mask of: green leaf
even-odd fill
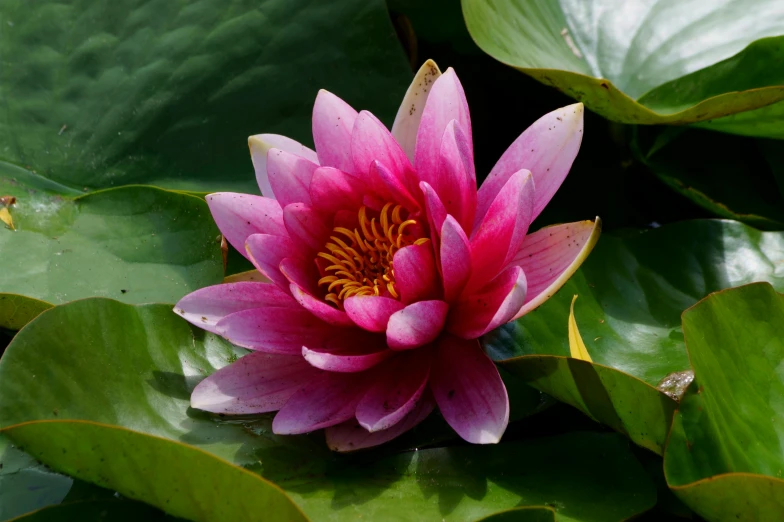
[[[52,307],[51,304],[40,300],[20,295],[7,293],[0,293],[0,328],[4,328],[10,330],[18,330],[42,312]]]
[[[127,497],[146,501],[174,515],[193,520],[250,520],[258,513],[274,513],[278,520],[305,521],[305,517],[283,492],[260,477],[192,446],[112,426],[68,420],[31,422],[7,428],[3,431],[24,447],[38,459],[50,462],[63,472],[102,486],[120,491]]]
[[[13,520],[20,522],[81,522],[85,521],[116,522],[137,522],[141,520],[148,522],[174,522],[181,519],[169,516],[154,508],[141,503],[123,500],[92,500],[88,501],[49,506]]]
[[[312,520],[339,520],[356,515],[368,520],[471,520],[520,506],[552,504],[562,520],[621,520],[645,511],[655,503],[655,489],[623,439],[613,434],[581,433],[481,447],[462,446],[422,449],[421,443],[431,435],[414,429],[405,446],[393,445],[345,456],[329,452],[320,433],[304,436],[277,436],[271,433],[271,415],[225,420],[188,408],[191,390],[206,375],[244,353],[219,338],[190,326],[164,305],[128,305],[105,299],[88,299],[59,306],[42,314],[17,335],[0,361],[0,426],[35,456],[55,468],[113,488],[125,495],[165,508],[165,496],[154,491],[170,492],[179,482],[192,498],[204,499],[200,509],[219,509],[210,503],[219,499],[209,492],[224,471],[214,469],[213,480],[205,481],[204,449],[223,460],[214,460],[236,473],[235,465],[243,466],[282,487]],[[136,470],[151,469],[168,453],[183,455],[174,468],[189,480],[168,478],[164,469],[158,489],[128,482],[139,478]],[[262,495],[250,494],[247,503]],[[117,451],[132,446],[139,451]]]
[[[67,495],[73,483],[72,479],[53,472],[13,445],[7,437],[0,435],[0,520],[4,521],[47,506],[60,503]]]
[[[667,376],[690,369],[680,322],[681,312],[712,291],[755,281],[769,281],[784,290],[784,275],[780,268],[784,258],[784,232],[761,232],[737,222],[704,220],[678,223],[621,238],[605,234],[587,260],[561,291],[536,310],[486,336],[483,343],[494,360],[505,360],[506,367],[543,391],[582,410],[596,419],[631,437],[635,443],[661,453],[675,403],[656,388]],[[593,364],[569,359],[568,322],[571,298],[575,294],[580,296],[575,305],[575,317]]]
[[[195,3],[185,0],[125,0],[108,3],[96,0],[30,2],[10,0],[3,5],[3,30],[0,34],[4,72],[0,86],[7,103],[0,119],[0,140],[3,144],[1,159],[36,172],[38,176],[77,190],[141,183],[194,191],[233,190],[258,193],[247,147],[247,136],[263,132],[280,133],[310,144],[312,104],[319,88],[329,89],[357,107],[371,110],[384,120],[392,118],[412,76],[382,0],[350,0],[337,3],[266,0],[205,0]]]
[[[17,294],[54,304],[92,296],[106,296],[130,303],[155,302],[174,302],[188,292],[222,280],[223,269],[218,230],[211,218],[207,204],[199,198],[149,187],[127,187],[98,192],[73,199],[36,192],[17,197],[17,202],[12,211],[17,230],[0,229],[0,249],[3,253],[3,268],[0,272],[0,291],[7,294]],[[35,311],[45,307],[46,303],[13,299],[6,305],[0,299],[0,320],[3,325],[18,326]],[[14,314],[12,306],[30,306],[25,316]]]
[[[676,415],[665,455],[665,474],[669,484],[680,498],[700,515],[710,520],[729,518],[744,520],[776,520],[784,508],[784,454],[780,442],[784,434],[784,381],[781,370],[784,359],[784,295],[777,293],[770,284],[758,283],[713,294],[683,314],[683,326],[690,358],[694,369],[696,384],[684,398]]]
[[[638,156],[658,177],[677,192],[719,216],[738,220],[761,229],[784,229],[784,197],[778,188],[772,168],[767,164],[764,148],[767,140],[744,138],[699,130],[670,127],[660,132],[654,140],[647,137],[639,141],[653,141],[650,147],[637,143],[648,151],[639,151]],[[772,141],[771,147],[780,146],[780,142]]]
[[[720,121],[711,123],[723,131],[765,136],[781,135],[782,125],[755,126],[756,121],[763,120],[770,111],[782,111],[778,106],[764,107],[784,99],[784,70],[776,66],[784,54],[783,19],[776,0],[758,0],[752,8],[740,0],[722,4],[670,1],[644,2],[640,0],[608,2],[567,0],[556,2],[538,2],[534,0],[462,0],[462,6],[469,31],[479,47],[495,58],[585,103],[588,108],[612,120],[627,123],[693,123],[756,109],[754,116],[743,121]]]
[[[90,520],[135,521],[142,517],[146,520],[176,520],[153,508],[140,503],[118,499],[113,492],[86,483],[54,472],[12,444],[6,435],[0,435],[0,520],[41,521],[60,522]]]
[[[526,507],[524,508],[517,508],[501,512],[482,519],[478,522],[556,522],[556,513],[552,508],[542,507]]]

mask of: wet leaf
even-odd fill
[[[781,137],[784,129],[780,115],[784,108],[784,83],[784,70],[777,66],[784,54],[783,14],[776,0],[757,0],[750,10],[748,2],[740,0],[718,3],[691,0],[682,2],[633,0],[537,2],[533,0],[463,0],[462,4],[467,26],[476,43],[491,56],[585,103],[588,108],[614,121],[638,124],[711,122],[704,125],[727,132],[760,136]]]
[[[683,316],[684,333],[695,376],[695,383],[683,398],[675,418],[665,456],[664,468],[668,483],[678,496],[697,513],[709,520],[776,520],[784,509],[784,454],[780,442],[784,433],[784,380],[780,370],[784,361],[784,295],[778,293],[768,283],[757,283],[713,294],[685,312]]]
[[[419,427],[407,436],[409,446],[391,446],[349,455],[330,453],[320,432],[307,436],[276,436],[270,431],[271,415],[225,420],[188,408],[191,390],[202,378],[243,353],[217,337],[191,327],[164,305],[132,306],[105,299],[86,299],[57,307],[43,314],[17,335],[0,362],[0,426],[38,458],[57,469],[117,489],[122,494],[163,507],[168,498],[181,509],[200,509],[201,514],[259,504],[267,496],[243,489],[244,499],[225,509],[213,492],[218,477],[243,466],[282,487],[290,498],[313,520],[340,520],[356,515],[368,520],[429,520],[470,521],[515,507],[552,505],[561,520],[622,520],[649,509],[655,502],[654,487],[620,435],[601,433],[576,433],[481,447],[449,446],[422,450]],[[166,463],[178,471],[177,480],[151,472]],[[199,505],[183,506],[183,494],[200,500]],[[227,467],[228,471],[211,468],[213,462]],[[262,512],[274,517],[279,512],[265,508]],[[68,331],[58,330],[61,324],[70,324]],[[202,450],[218,457],[210,461]],[[531,405],[535,412],[541,405],[535,401]]]

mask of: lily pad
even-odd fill
[[[122,494],[165,508],[166,495],[179,485],[192,498],[200,499],[199,510],[213,509],[215,476],[235,472],[238,464],[283,488],[288,496],[313,520],[342,520],[351,515],[370,520],[473,520],[515,507],[552,505],[561,520],[622,520],[647,510],[655,503],[655,487],[622,438],[610,433],[578,433],[483,447],[450,446],[428,449],[385,448],[346,455],[330,453],[321,434],[283,437],[272,434],[270,415],[225,420],[188,408],[190,392],[203,377],[244,353],[215,336],[191,327],[164,305],[128,305],[105,299],[88,299],[61,305],[42,314],[17,335],[0,361],[0,426],[37,458],[61,471],[115,488]],[[175,466],[190,480],[170,480],[158,488],[131,484],[145,468],[154,469],[169,451],[183,456]],[[226,470],[214,469],[212,480],[203,480],[208,451]],[[251,503],[263,496],[245,493]],[[417,429],[409,435],[416,441]],[[143,474],[148,482],[154,474]]]
[[[675,402],[656,388],[666,377],[690,369],[679,314],[710,292],[755,281],[770,281],[776,288],[784,289],[784,233],[759,231],[735,221],[700,220],[673,224],[619,238],[606,233],[587,260],[561,291],[536,310],[486,336],[483,341],[489,354],[532,385],[577,408],[632,438],[638,444],[661,453]],[[578,294],[574,314],[592,363],[569,359],[568,324],[571,300]]]
[[[678,127],[669,127],[658,133],[649,146],[646,151],[639,151],[638,156],[659,178],[677,192],[719,216],[738,220],[761,229],[776,230],[784,229],[784,197],[778,187],[773,169],[766,160],[766,155],[767,140],[739,137],[701,130]],[[781,142],[772,142],[780,147]]]
[[[670,486],[679,497],[696,512],[707,519],[776,520],[784,510],[784,454],[780,442],[784,434],[784,379],[780,373],[784,357],[784,295],[777,293],[770,284],[758,283],[713,294],[683,314],[683,323],[689,354],[695,373],[696,384],[684,398],[676,415],[665,455],[665,475]]]
[[[309,142],[311,105],[320,87],[337,93],[354,105],[374,110],[381,118],[392,118],[412,76],[382,0],[350,0],[338,3],[264,0],[203,1],[129,0],[108,3],[98,0],[28,2],[13,0],[4,3],[1,38],[4,74],[0,86],[7,103],[0,119],[1,158],[72,189],[93,189],[140,183],[194,191],[232,190],[257,193],[247,146],[248,135],[272,131]]]
[[[3,268],[0,275],[0,325],[9,328],[19,327],[50,303],[56,304],[91,296],[107,296],[129,303],[174,302],[186,293],[222,281],[223,269],[218,230],[203,199],[150,187],[126,187],[98,192],[72,199],[36,192],[26,192],[18,197],[12,211],[17,230],[0,229],[0,249],[3,253]],[[25,297],[10,297],[6,294],[17,294]]]
[[[462,0],[462,6],[469,32],[480,48],[495,58],[585,103],[588,108],[614,121],[643,124],[701,122],[756,109],[746,120],[724,121],[720,130],[760,136],[771,136],[782,132],[781,124],[769,121],[767,126],[755,126],[755,122],[764,119],[769,111],[781,111],[774,104],[784,99],[784,70],[777,66],[784,55],[783,14],[777,0],[758,0],[752,8],[743,0],[715,3],[692,0],[681,2],[673,0],[614,0],[609,2],[572,0],[544,3],[531,0]]]

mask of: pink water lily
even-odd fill
[[[203,288],[184,297],[174,309],[190,322],[253,351],[202,381],[191,394],[192,407],[222,414],[250,414],[277,411],[272,427],[276,434],[297,434],[325,428],[328,446],[342,452],[380,444],[408,431],[437,408],[462,439],[475,443],[496,443],[501,437],[509,420],[509,400],[498,370],[479,345],[479,336],[536,308],[556,292],[583,261],[599,237],[599,220],[556,225],[528,234],[528,228],[560,187],[580,147],[583,123],[582,103],[562,108],[540,118],[509,147],[477,191],[469,110],[459,78],[451,68],[442,74],[431,60],[419,70],[404,98],[391,132],[369,111],[358,112],[332,93],[318,92],[312,118],[314,151],[284,136],[263,134],[248,139],[262,196],[220,192],[206,197],[213,215],[227,241],[245,255],[270,282],[238,282]]]

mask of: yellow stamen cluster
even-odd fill
[[[351,296],[374,295],[387,295],[397,299],[399,295],[395,287],[395,274],[392,261],[395,253],[401,248],[412,245],[418,245],[428,242],[428,238],[415,238],[406,229],[418,224],[414,219],[404,220],[401,216],[402,207],[388,202],[382,209],[378,218],[368,219],[366,206],[361,208],[358,213],[359,228],[352,230],[342,227],[336,227],[325,248],[318,256],[332,263],[324,269],[330,274],[321,278],[317,284],[327,286],[325,300],[341,307],[341,301]]]

